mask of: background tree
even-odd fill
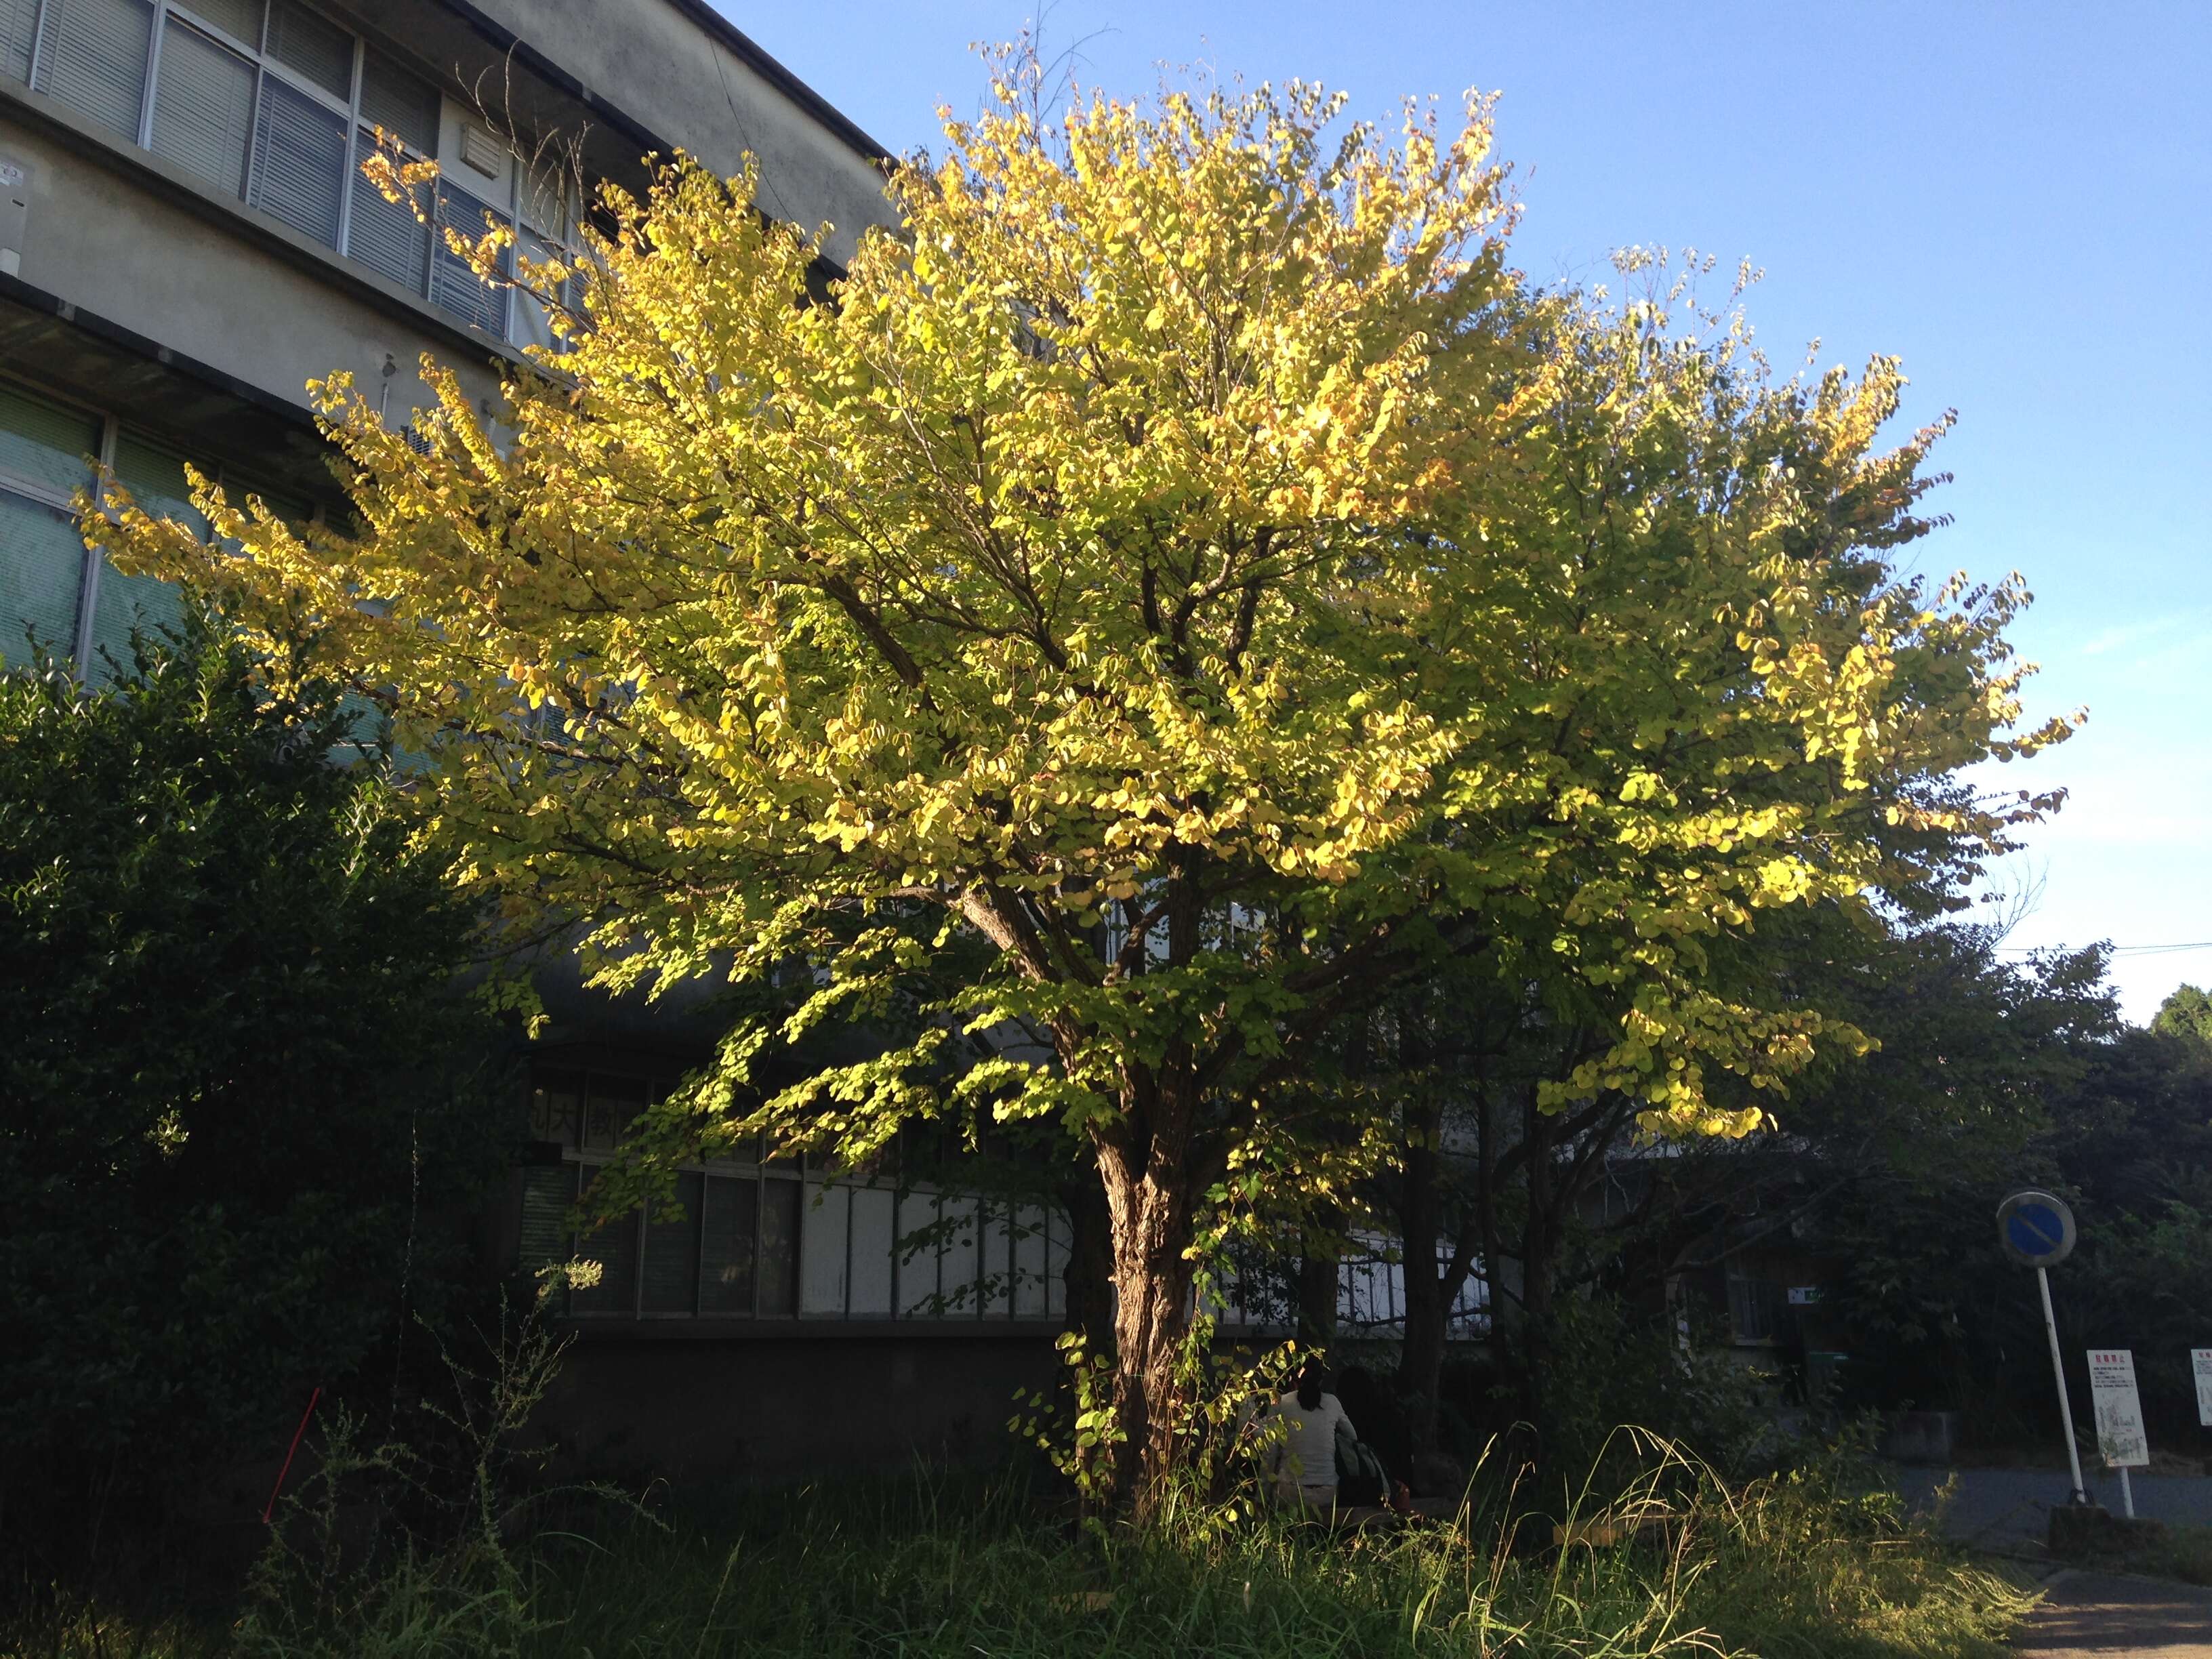
[[[2162,1034],[2212,1043],[2212,997],[2194,985],[2184,984],[2165,998],[2151,1022],[2151,1029]]]
[[[328,689],[272,703],[249,681],[245,658],[196,629],[179,643],[142,646],[136,672],[94,693],[50,661],[0,676],[0,1315],[12,1334],[0,1348],[0,1532],[23,1559],[67,1565],[107,1536],[158,1520],[179,1477],[216,1453],[277,1448],[313,1386],[346,1384],[372,1352],[388,1364],[409,1320],[439,1316],[474,1264],[453,1224],[455,1207],[478,1204],[518,1133],[482,1087],[490,1036],[451,988],[470,946],[474,912],[444,885],[441,861],[411,852],[376,767],[326,759],[349,728]]]
[[[1872,447],[1902,385],[1894,369],[1775,385],[1736,331],[1685,339],[1657,301],[1614,311],[1528,293],[1504,267],[1498,184],[1479,106],[1456,136],[1411,112],[1395,149],[1316,88],[1075,105],[1055,124],[1006,81],[982,119],[948,125],[949,159],[892,176],[902,234],[866,238],[828,305],[808,303],[815,242],[750,211],[751,184],[672,167],[642,203],[610,192],[581,271],[586,317],[550,375],[516,377],[498,443],[455,386],[404,436],[337,380],[322,388],[365,531],[306,535],[207,493],[227,553],[131,514],[106,535],[127,568],[185,575],[212,590],[287,684],[286,641],[305,627],[426,763],[414,789],[427,825],[514,914],[579,919],[602,984],[812,969],[814,993],[790,1018],[733,1030],[713,1072],[665,1109],[670,1136],[713,1143],[760,1130],[865,1160],[910,1119],[975,1111],[1059,1123],[1092,1164],[1112,1228],[1118,1424],[1131,1480],[1149,1492],[1173,1465],[1194,1265],[1224,1226],[1371,1144],[1364,1124],[1277,1115],[1340,1021],[1484,940],[1516,963],[1568,963],[1602,1040],[1537,1089],[1541,1109],[1626,1110],[1652,1129],[1740,1131],[1756,1111],[1708,1092],[1708,1071],[1763,1085],[1803,1062],[1818,1014],[1716,990],[1710,950],[1775,907],[1854,897],[1892,866],[1879,823],[1996,838],[2004,823],[1939,787],[1956,767],[2029,751],[2055,733],[2007,736],[2017,708],[2002,630],[2021,596],[1894,581],[1885,554],[1916,534],[1926,434],[1887,455]],[[912,1040],[758,1097],[749,1069],[764,1049],[901,995],[959,935],[992,951]],[[947,1066],[960,1032],[994,1033],[991,1059]],[[1627,386],[1619,413],[1593,425],[1590,383]],[[549,293],[568,270],[524,264]]]

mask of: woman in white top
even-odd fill
[[[1326,1511],[1335,1507],[1338,1481],[1335,1447],[1339,1425],[1351,1426],[1338,1396],[1324,1390],[1325,1374],[1316,1362],[1309,1361],[1301,1371],[1296,1391],[1281,1395],[1276,1408],[1285,1425],[1284,1437],[1273,1453],[1277,1494],[1283,1501]]]

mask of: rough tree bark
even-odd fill
[[[1180,1365],[1188,1330],[1194,1267],[1188,1257],[1194,1203],[1185,1156],[1188,1134],[1156,1122],[1146,1146],[1135,1153],[1113,1144],[1101,1148],[1098,1161],[1105,1205],[1112,1220],[1112,1258],[1117,1429],[1117,1489],[1141,1516],[1153,1509],[1178,1455],[1174,1430],[1182,1388]]]

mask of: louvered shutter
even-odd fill
[[[260,106],[255,124],[251,203],[329,247],[337,246],[340,204],[345,181],[346,123],[343,118],[270,74],[264,74]]]
[[[176,587],[150,577],[128,575],[105,565],[100,576],[87,672],[95,678],[107,672],[110,662],[126,672],[132,663],[130,635],[134,625],[149,634],[164,628],[174,629],[183,616],[183,595]],[[125,433],[118,437],[113,465],[116,479],[130,492],[136,505],[152,517],[179,520],[204,538],[210,530],[206,520],[193,507],[182,461]]]
[[[0,387],[0,662],[27,661],[27,626],[43,647],[65,656],[73,651],[86,550],[70,513],[9,486],[10,479],[58,495],[89,483],[87,458],[99,445],[97,421]]]
[[[173,21],[164,32],[152,128],[152,149],[229,194],[243,196],[253,112],[254,70],[250,63],[210,37]]]
[[[384,275],[413,295],[425,295],[429,260],[429,231],[407,204],[387,202],[376,186],[357,173],[351,184],[353,199],[349,228],[348,255]],[[367,156],[375,145],[374,133],[363,129],[359,137],[356,156]]]
[[[468,192],[447,183],[439,186],[437,221],[441,234],[434,240],[431,297],[435,302],[496,337],[504,337],[508,288],[480,281],[468,263],[452,253],[441,232],[449,226],[473,241],[487,234],[487,219],[503,227],[510,222],[505,215],[491,212],[488,205]],[[501,273],[512,274],[512,248],[501,251]]]
[[[39,0],[0,0],[0,73],[24,82],[29,78]]]
[[[40,88],[116,134],[135,143],[139,132],[153,14],[150,0],[50,0],[46,23],[47,44],[40,64]]]

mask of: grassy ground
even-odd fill
[[[1648,1525],[1589,1530],[1622,1541],[1552,1547],[1548,1522],[1504,1522],[1502,1502],[1469,1510],[1457,1526],[1351,1536],[1273,1516],[1191,1510],[1148,1535],[1073,1525],[1062,1507],[1005,1482],[987,1487],[937,1480],[764,1497],[736,1513],[654,1516],[601,1505],[538,1519],[518,1542],[490,1532],[437,1554],[398,1548],[365,1571],[295,1527],[293,1553],[265,1562],[257,1601],[230,1627],[131,1620],[70,1604],[0,1630],[0,1652],[106,1659],[195,1659],[223,1652],[271,1659],[512,1655],[538,1659],[702,1659],[710,1655],[1116,1656],[1553,1656],[1769,1655],[1782,1659],[1993,1659],[2027,1603],[2016,1587],[1964,1559],[1830,1468],[1735,1490],[1662,1455],[1644,1483],[1607,1511],[1642,1515]]]

